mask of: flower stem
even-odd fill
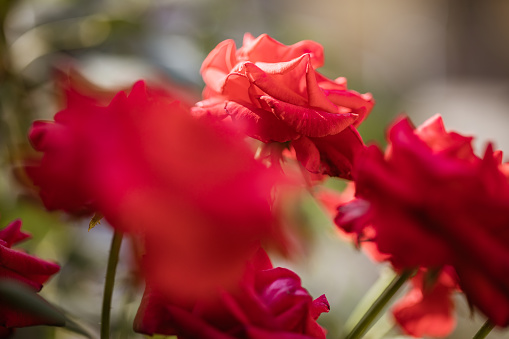
[[[115,230],[113,236],[111,244],[107,267],[106,277],[105,281],[103,299],[101,319],[101,339],[109,339],[110,333],[110,314],[112,297],[114,285],[117,264],[118,262],[120,249],[123,235],[121,231]]]
[[[370,325],[376,318],[381,311],[400,288],[408,279],[414,275],[415,270],[406,270],[401,275],[394,277],[394,278],[379,296],[351,331],[344,339],[356,339],[360,338],[366,332]]]
[[[474,336],[473,339],[482,339],[486,337],[491,331],[495,326],[490,320],[487,320],[478,331]]]

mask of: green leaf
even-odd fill
[[[34,316],[42,318],[49,324],[55,326],[64,326],[66,323],[66,319],[64,315],[35,292],[27,286],[11,279],[0,279],[0,300],[2,304],[7,305],[12,308]]]

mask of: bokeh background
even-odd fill
[[[498,149],[509,150],[509,2],[502,0],[439,0],[417,1],[393,0],[199,0],[1,0],[0,6],[0,227],[17,218],[23,218],[24,228],[33,233],[33,239],[24,244],[25,249],[43,258],[57,260],[62,266],[62,271],[45,286],[41,294],[95,332],[99,324],[103,282],[111,233],[106,224],[87,232],[88,220],[72,219],[62,214],[45,212],[24,186],[17,167],[29,147],[25,133],[34,119],[51,119],[60,106],[61,98],[54,82],[57,76],[71,67],[79,71],[85,80],[101,88],[114,90],[127,87],[140,78],[160,83],[171,81],[187,88],[198,97],[203,85],[199,72],[201,63],[210,50],[224,39],[234,39],[240,46],[245,31],[257,36],[265,32],[286,45],[306,39],[317,41],[325,47],[325,65],[320,71],[330,78],[347,77],[350,88],[362,93],[371,91],[377,103],[370,116],[359,129],[365,141],[384,144],[384,133],[389,123],[399,114],[408,114],[417,126],[436,113],[441,113],[447,127],[476,137],[476,149],[481,155],[488,141],[493,141]],[[276,263],[292,268],[302,276],[303,284],[315,297],[325,293],[332,304],[331,313],[321,316],[321,322],[329,331],[328,338],[339,338],[352,311],[384,272],[385,267],[374,264],[337,236],[330,220],[312,198],[301,202],[301,212],[310,230],[308,246],[302,254],[291,261],[275,258]],[[116,338],[143,338],[130,330],[143,286],[131,283],[136,274],[127,240],[124,244],[117,280],[113,310]],[[459,295],[456,301],[459,325],[450,338],[469,338],[485,320],[478,314],[471,315],[464,299]],[[67,329],[36,327],[18,330],[15,338],[82,338]],[[403,338],[393,326],[389,318],[381,320],[366,338]],[[502,331],[494,331],[489,338],[504,338]],[[342,183],[332,182],[338,188]]]

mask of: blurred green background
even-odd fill
[[[445,0],[441,1],[367,0],[177,0],[140,1],[132,0],[1,0],[0,8],[0,226],[4,227],[15,218],[22,218],[26,230],[32,232],[34,238],[23,245],[25,249],[45,259],[57,260],[63,270],[44,287],[42,295],[74,316],[93,331],[98,329],[103,282],[111,231],[104,224],[87,233],[88,220],[73,219],[62,214],[45,212],[37,201],[25,191],[15,178],[21,157],[29,146],[25,133],[34,119],[51,119],[59,107],[59,94],[54,85],[55,74],[73,66],[95,85],[111,89],[125,88],[140,78],[161,81],[168,79],[192,89],[199,95],[203,85],[199,72],[201,63],[210,50],[223,40],[231,38],[241,45],[244,31],[257,36],[265,32],[286,45],[307,39],[322,43],[325,51],[325,65],[320,71],[330,78],[347,77],[350,89],[372,93],[377,103],[370,116],[359,129],[366,142],[376,141],[383,144],[386,127],[396,115],[406,113],[417,125],[436,113],[442,113],[447,127],[478,137],[476,144],[478,152],[483,152],[487,140],[493,140],[501,150],[509,149],[509,113],[509,2],[502,0]],[[384,267],[375,265],[336,236],[331,221],[310,197],[301,204],[312,235],[306,254],[291,262],[275,261],[292,268],[302,276],[304,285],[315,297],[325,293],[331,302],[332,311],[319,320],[329,331],[329,338],[338,338],[351,311],[377,279]],[[126,242],[123,249],[113,307],[115,338],[142,338],[130,330],[143,287],[129,282],[137,275],[133,271],[132,258]],[[471,317],[463,297],[457,297],[459,326],[451,338],[471,337],[483,321],[479,314]],[[81,338],[66,329],[36,327],[18,330],[15,338]],[[399,334],[388,319],[380,322],[370,338],[396,338]],[[489,338],[503,338],[494,331]]]

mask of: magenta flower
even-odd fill
[[[184,303],[175,298],[170,300],[161,295],[152,285],[148,284],[134,324],[135,331],[147,334],[177,335],[179,339],[197,339],[201,338],[220,339],[232,339],[236,338],[247,339],[325,339],[325,330],[315,323],[320,314],[329,311],[329,305],[324,295],[314,300],[301,285],[300,278],[290,270],[282,268],[273,268],[265,252],[260,249],[248,264],[244,275],[236,289],[229,291],[223,290],[212,299],[199,299],[191,303]]]

